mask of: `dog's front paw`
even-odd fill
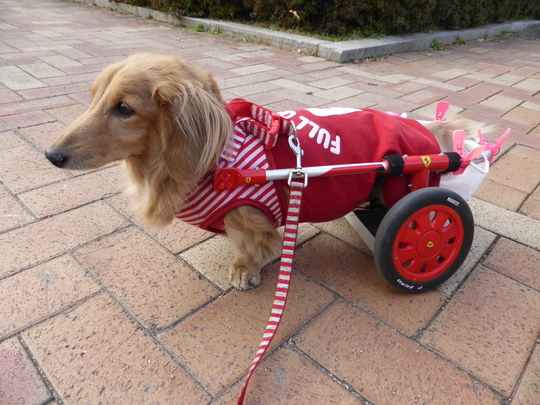
[[[260,282],[260,270],[258,269],[254,270],[248,266],[241,264],[237,263],[233,263],[230,268],[229,279],[234,288],[241,290],[246,290],[257,286]]]

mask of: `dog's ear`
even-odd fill
[[[207,83],[196,82],[186,80],[163,83],[154,89],[154,98],[159,103],[161,112],[161,131],[165,163],[171,167],[170,175],[174,177],[184,177],[188,175],[193,178],[199,179],[216,165],[221,152],[232,131],[232,123],[219,94],[219,90],[214,82],[216,92],[207,87]],[[179,168],[178,173],[172,173],[174,167]]]
[[[211,73],[207,73],[207,80],[204,86],[204,88],[215,96],[222,104],[224,102],[223,101],[220,90],[218,86]]]

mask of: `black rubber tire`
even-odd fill
[[[410,193],[400,200],[391,208],[383,219],[376,234],[374,249],[375,264],[383,279],[391,286],[401,291],[412,293],[420,293],[434,288],[452,276],[459,268],[467,256],[473,241],[474,231],[474,222],[471,210],[465,200],[453,191],[438,187],[428,187]]]

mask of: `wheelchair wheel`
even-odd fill
[[[398,290],[413,293],[419,293],[433,288],[445,281],[457,271],[467,256],[471,246],[474,234],[474,222],[471,210],[463,198],[453,191],[436,187],[428,187],[410,193],[393,206],[382,220],[376,235],[374,249],[375,263],[380,274],[387,283]]]

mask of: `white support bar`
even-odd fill
[[[344,216],[348,222],[359,235],[366,244],[371,251],[374,252],[374,248],[375,238],[362,222],[356,215],[353,211]]]

